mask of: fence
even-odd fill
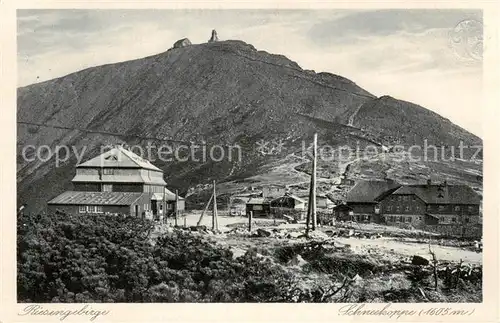
[[[284,215],[291,217],[295,220],[299,221],[305,219],[306,213],[306,211],[302,210],[298,210],[289,208],[275,207],[271,207],[271,217],[273,217],[277,219],[279,219],[283,218],[283,214]]]
[[[443,236],[454,237],[475,238],[480,239],[482,236],[482,225],[455,225],[437,224],[435,225],[422,225],[419,229],[425,231],[442,234]]]

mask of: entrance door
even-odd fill
[[[139,215],[139,207],[136,203],[135,208],[135,216],[138,217]]]
[[[157,201],[155,200],[151,200],[151,208],[153,215],[153,217],[156,217],[158,212]]]

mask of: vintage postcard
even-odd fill
[[[2,297],[1,322],[283,321],[472,321],[498,322],[498,192],[496,110],[498,106],[498,9],[486,2],[434,2],[431,8],[401,1],[383,5],[372,2],[299,3],[287,2],[245,4],[232,2],[178,3],[156,2],[1,2],[2,175]]]

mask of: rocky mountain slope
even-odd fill
[[[150,57],[91,68],[56,79],[18,89],[18,121],[91,129],[102,133],[18,124],[18,203],[27,203],[32,210],[40,210],[48,199],[69,188],[76,161],[74,154],[57,168],[54,159],[27,161],[22,155],[23,147],[49,145],[53,151],[58,145],[68,145],[80,152],[84,149],[84,160],[97,154],[101,146],[121,142],[130,145],[170,145],[175,149],[180,143],[158,141],[147,138],[169,138],[187,142],[206,143],[208,149],[214,145],[238,145],[242,150],[241,158],[219,161],[161,161],[152,156],[153,162],[164,170],[170,188],[202,195],[204,185],[215,179],[228,191],[243,190],[249,185],[277,182],[292,184],[307,182],[308,160],[301,147],[309,145],[315,132],[319,135],[319,144],[334,148],[345,145],[362,148],[371,145],[389,147],[395,144],[420,144],[425,137],[434,144],[457,145],[461,141],[471,144],[482,144],[480,139],[438,115],[417,105],[387,97],[377,98],[348,79],[336,75],[305,70],[284,56],[269,54],[241,41],[232,40],[193,45],[187,44]],[[362,158],[349,155],[348,161],[340,161],[336,157],[319,160],[320,181],[325,180],[325,191],[329,190],[341,174],[353,177],[399,177],[409,175],[412,171],[405,169],[390,172],[403,164],[397,162],[377,161],[382,155]],[[439,167],[423,162],[416,162],[429,171],[415,174],[415,181],[438,168],[438,174],[453,174],[455,179],[480,187],[481,164],[439,163]],[[382,164],[382,172],[364,173],[365,164]],[[263,141],[268,143],[274,150],[261,149]],[[118,136],[101,132],[123,134]]]

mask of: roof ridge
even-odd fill
[[[132,152],[120,145],[121,146],[114,147],[117,149],[121,152],[127,157],[134,163],[138,166],[141,167],[141,166],[136,159],[136,158],[149,164],[151,164],[148,160],[144,159],[138,155]]]

